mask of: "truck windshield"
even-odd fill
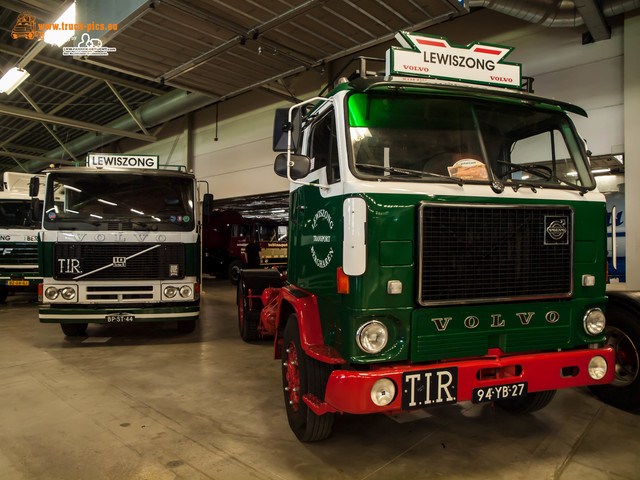
[[[512,186],[530,186],[590,189],[595,187],[584,154],[572,124],[564,112],[553,108],[543,108],[515,102],[490,101],[466,97],[409,95],[390,95],[354,93],[348,99],[352,170],[360,178],[418,181],[486,182],[495,179]]]
[[[31,200],[12,200],[0,199],[0,228],[23,228],[30,229],[37,228],[39,222],[35,220],[31,210]]]
[[[194,229],[194,190],[192,178],[166,175],[157,175],[101,172],[88,174],[62,172],[49,174],[44,210],[43,228],[50,230],[133,230],[156,231],[190,231]]]

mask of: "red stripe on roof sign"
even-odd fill
[[[425,45],[443,47],[447,48],[446,47],[446,43],[429,40],[421,39],[415,39],[417,43]]]
[[[481,53],[483,53],[495,55],[499,55],[503,52],[499,50],[495,50],[479,47],[474,49],[474,52]]]

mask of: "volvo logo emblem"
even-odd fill
[[[569,238],[568,217],[564,216],[545,216],[545,232],[544,245],[567,245],[569,242]]]

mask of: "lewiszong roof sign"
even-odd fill
[[[128,168],[155,169],[159,169],[159,156],[155,155],[135,155],[123,154],[101,153],[89,153],[87,156],[87,167],[100,168],[107,168],[111,167]]]
[[[465,47],[451,45],[446,38],[421,34],[405,32],[398,32],[396,38],[403,47],[392,47],[387,51],[386,66],[386,76],[395,75],[432,78],[485,84],[502,87],[521,88],[521,65],[516,63],[510,63],[503,61],[514,48],[475,42]]]

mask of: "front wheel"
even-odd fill
[[[196,320],[194,319],[191,319],[187,320],[181,320],[177,321],[177,330],[181,333],[190,333],[194,331],[196,326]]]
[[[7,288],[3,287],[0,287],[0,303],[4,303],[6,301],[9,292]]]
[[[88,324],[86,323],[64,323],[60,325],[62,330],[65,335],[70,337],[81,336],[85,335]]]
[[[512,399],[495,401],[495,404],[501,408],[512,413],[522,414],[535,412],[547,406],[555,396],[556,390],[550,390],[548,391],[544,391],[529,393],[521,397]]]
[[[297,316],[293,313],[288,319],[283,338],[282,351],[283,367],[282,372],[285,406],[290,427],[299,440],[305,442],[310,442],[322,440],[328,437],[331,433],[335,417],[334,413],[326,413],[322,415],[316,415],[304,402],[303,397],[311,393],[323,401],[328,379],[333,369],[330,365],[318,361],[308,356],[301,348]]]
[[[235,259],[228,264],[227,271],[228,277],[233,285],[237,285],[243,265],[241,260]]]
[[[640,359],[640,321],[634,314],[623,308],[611,304],[607,308],[607,325],[605,329],[606,343],[615,349],[615,377],[611,384],[605,385],[589,386],[593,393],[604,402],[618,408],[633,412],[640,412],[640,375],[639,371]]]
[[[251,311],[249,307],[249,301],[247,288],[243,278],[239,278],[237,292],[238,314],[238,324],[240,336],[244,341],[249,342],[258,340],[260,336],[258,329],[260,314],[259,312]]]

